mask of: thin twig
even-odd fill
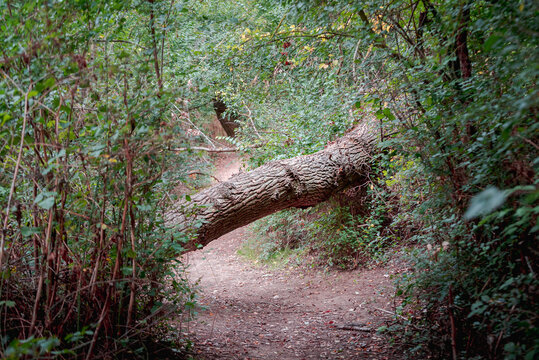
[[[212,140],[199,128],[194,124],[190,118],[189,109],[187,108],[184,112],[186,115],[185,119],[189,122],[189,124],[193,126],[194,128],[200,132],[200,133],[207,141],[213,148],[217,148],[216,147]],[[172,104],[175,109],[181,114],[183,112],[174,104]]]
[[[360,37],[356,45],[352,59],[352,77],[354,81],[357,81],[356,72],[356,67],[355,60],[356,60],[360,44],[361,44],[362,40]]]
[[[197,175],[207,176],[212,178],[218,182],[219,183],[222,181],[218,179],[218,178],[210,174],[204,172],[198,171],[192,171],[188,173],[189,177],[191,175]]]
[[[23,148],[25,136],[26,127],[28,115],[28,94],[30,91],[32,85],[30,83],[28,90],[25,95],[25,100],[23,120],[19,150],[17,161],[15,167],[6,209],[6,212],[4,220],[2,229],[2,233],[0,243],[0,272],[2,269],[4,254],[5,239],[10,212],[11,204],[15,190],[16,179],[18,174],[22,157]],[[20,89],[10,77],[3,71],[2,72],[16,87]],[[1,286],[0,288],[0,295],[1,293]]]
[[[157,80],[158,84],[159,92],[158,96],[160,96],[163,91],[163,85],[158,59],[158,54],[156,34],[155,27],[154,4],[154,0],[149,0],[150,4],[150,30],[153,43],[153,50],[154,66]]]
[[[251,111],[245,102],[244,100],[243,103],[248,112],[247,118],[248,117],[253,128],[256,134],[259,138],[259,139],[263,139],[262,138],[257,129],[252,118],[252,113]]]
[[[456,328],[454,316],[453,311],[454,304],[453,303],[453,294],[452,285],[449,285],[448,308],[449,315],[450,319],[451,331],[451,344],[453,360],[457,360],[458,356],[456,344]]]
[[[182,151],[204,151],[212,153],[233,152],[243,151],[243,149],[252,149],[259,148],[267,144],[265,143],[261,143],[263,144],[257,144],[253,145],[245,146],[242,148],[210,148],[197,146],[189,147],[173,148],[169,150],[179,152]]]
[[[391,315],[401,319],[406,320],[406,318],[404,316],[397,314],[394,312],[389,311],[381,308],[373,307],[374,309]]]
[[[150,49],[137,43],[126,40],[112,39],[100,40],[102,39],[96,39],[95,42],[115,43],[123,43],[133,45],[145,50]]]
[[[539,146],[530,140],[521,136],[522,135],[517,135],[517,137],[518,137],[535,148],[537,150],[539,150]]]

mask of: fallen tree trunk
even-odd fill
[[[352,185],[361,183],[369,173],[371,154],[377,139],[377,132],[371,127],[363,124],[317,153],[271,162],[249,172],[236,175],[227,181],[220,183],[192,196],[190,201],[177,204],[167,216],[168,223],[181,229],[196,228],[196,240],[186,245],[186,250],[195,250],[199,244],[203,246],[220,236],[263,217],[284,209],[295,207],[300,208],[310,207],[328,199],[334,194]]]

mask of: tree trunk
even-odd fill
[[[459,26],[456,38],[456,50],[458,61],[459,61],[460,77],[464,79],[471,77],[472,68],[470,59],[469,54],[467,42],[468,31],[467,27],[470,21],[470,9],[468,4],[464,4],[465,7],[462,13],[462,18],[460,19]]]
[[[239,127],[239,124],[235,121],[239,118],[230,114],[225,115],[227,108],[226,104],[222,101],[218,99],[213,99],[213,106],[218,120],[221,124],[226,133],[230,137],[235,137],[235,129]]]
[[[328,199],[334,194],[348,187],[365,181],[370,169],[369,165],[372,151],[378,137],[376,130],[366,124],[357,127],[346,135],[317,153],[271,162],[249,172],[236,175],[227,181],[215,185],[191,197],[191,201],[176,204],[167,216],[167,222],[181,230],[196,229],[196,240],[185,246],[187,250],[195,250],[199,244],[203,246],[215,239],[235,229],[278,211],[292,207],[301,208],[310,207]]]

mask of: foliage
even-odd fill
[[[300,210],[288,210],[270,216],[256,223],[254,227],[254,233],[259,234],[258,244],[247,244],[258,251],[258,258],[266,261],[277,256],[282,256],[281,251],[289,249],[299,249],[314,256],[313,265],[342,269],[350,269],[384,261],[386,252],[394,243],[396,239],[389,225],[391,218],[388,213],[390,209],[385,197],[381,197],[382,186],[369,185],[368,191],[362,190],[361,186],[354,189],[312,209]],[[362,196],[370,200],[363,199],[360,208],[356,202]]]
[[[148,333],[157,333],[163,318],[170,313],[188,311],[193,295],[183,276],[183,265],[172,258],[181,252],[186,236],[165,227],[164,212],[173,195],[168,194],[190,165],[186,155],[173,153],[168,149],[183,145],[189,138],[181,122],[182,116],[174,103],[181,91],[165,58],[172,46],[168,41],[169,30],[177,26],[184,12],[180,5],[134,1],[70,2],[36,1],[0,2],[1,53],[0,64],[0,194],[2,230],[0,249],[0,309],[2,313],[0,354],[15,358],[21,354],[48,357],[68,349],[87,356],[104,356],[112,352],[143,356],[145,339]]]
[[[404,323],[394,328],[408,336],[410,350],[446,357],[534,358],[538,351],[537,212],[538,121],[538,14],[533,0],[411,0],[368,0],[198,1],[66,2],[34,1],[1,3],[0,123],[0,194],[3,226],[0,263],[0,305],[5,321],[1,325],[4,351],[12,340],[24,351],[40,351],[43,340],[64,347],[74,338],[73,348],[92,353],[99,337],[104,351],[139,333],[170,308],[166,300],[172,295],[179,307],[192,303],[190,290],[179,280],[168,261],[178,253],[186,236],[166,229],[163,217],[171,187],[196,165],[195,153],[168,151],[205,138],[201,132],[211,110],[210,101],[218,96],[242,124],[234,143],[248,154],[252,167],[273,160],[318,151],[362,120],[380,124],[380,157],[373,160],[373,171],[361,197],[369,201],[275,215],[262,227],[275,230],[264,256],[270,256],[276,249],[300,247],[310,241],[333,265],[354,266],[364,256],[381,255],[380,249],[395,241],[412,240],[417,244],[411,258],[414,270],[399,283]]]
[[[454,352],[459,357],[469,357],[480,354],[486,357],[534,357],[539,350],[537,340],[537,296],[536,287],[539,283],[531,264],[536,263],[537,255],[534,239],[536,235],[537,161],[536,111],[538,102],[531,99],[538,73],[536,68],[527,65],[537,54],[537,42],[525,33],[535,28],[536,13],[524,1],[519,8],[503,1],[496,4],[472,2],[452,6],[436,6],[441,21],[428,25],[430,33],[444,34],[458,26],[458,19],[469,11],[467,47],[474,72],[468,77],[463,75],[462,58],[455,54],[461,66],[456,73],[451,70],[451,54],[443,54],[444,48],[451,46],[450,41],[430,45],[431,52],[447,56],[446,69],[440,67],[438,60],[426,58],[423,63],[408,71],[411,84],[422,84],[414,89],[418,100],[424,107],[416,121],[411,116],[408,122],[414,126],[405,126],[395,148],[412,158],[421,159],[417,174],[423,174],[425,183],[418,199],[424,203],[413,207],[414,222],[423,227],[415,239],[435,250],[415,254],[416,272],[403,283],[404,304],[414,309],[410,323],[415,326],[413,336],[417,345],[437,352],[438,356]],[[402,127],[403,119],[395,118],[391,125]],[[413,185],[405,190],[409,193],[418,193]],[[402,107],[402,100],[396,100],[395,108]],[[441,70],[442,76],[432,76]]]
[[[240,140],[267,144],[251,152],[252,165],[271,160],[316,151],[362,118],[375,117],[380,124],[381,136],[380,149],[388,158],[379,165],[390,174],[386,184],[399,202],[392,220],[401,238],[407,237],[417,242],[419,250],[413,253],[414,272],[404,279],[399,293],[410,316],[408,323],[414,351],[431,351],[439,357],[534,357],[537,353],[537,254],[537,158],[538,142],[537,134],[538,26],[536,6],[533,1],[399,1],[281,1],[281,16],[269,17],[255,28],[244,29],[233,63],[234,80],[222,90],[224,99],[236,110],[246,109]],[[297,214],[288,219],[274,218],[293,227],[285,236],[295,235]],[[331,246],[335,249],[349,245],[354,237],[345,236]],[[320,225],[334,236],[334,221]],[[340,210],[327,218],[336,219]]]
[[[328,266],[337,266],[343,268],[353,268],[361,264],[363,265],[368,262],[380,260],[384,256],[384,251],[390,241],[390,237],[386,236],[382,236],[382,225],[384,221],[383,213],[380,208],[375,211],[370,211],[366,217],[350,215],[349,208],[343,207],[338,207],[327,213],[323,212],[320,218],[313,222],[311,226],[314,230],[314,235],[319,239],[324,239],[313,247],[320,252],[320,257]]]

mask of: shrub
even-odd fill
[[[171,115],[171,89],[147,62],[147,49],[152,43],[150,18],[165,8],[119,1],[75,2],[31,1],[0,5],[2,59],[0,63],[0,195],[2,226],[0,249],[0,354],[13,358],[23,354],[34,357],[50,357],[65,348],[89,356],[116,353],[143,353],[148,333],[158,333],[167,314],[185,311],[193,300],[192,292],[183,276],[183,264],[172,260],[182,249],[186,236],[169,229],[163,219],[168,193],[187,165],[186,157],[166,150],[187,137]],[[141,35],[138,45],[124,38],[130,33]]]

